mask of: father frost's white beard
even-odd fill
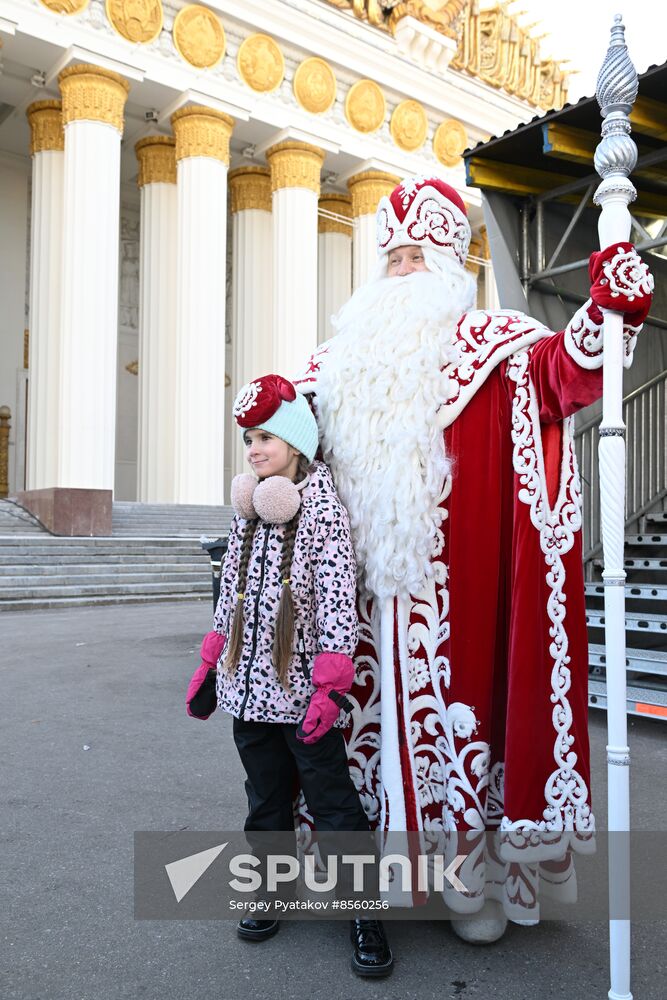
[[[318,380],[317,401],[324,459],[330,464],[341,499],[349,512],[361,587],[379,598],[418,593],[432,574],[431,558],[437,549],[442,513],[438,505],[449,468],[444,449],[443,433],[436,420],[437,409],[447,397],[448,378],[440,369],[458,356],[451,340],[461,315],[470,305],[474,287],[469,276],[459,268],[449,276],[420,271],[404,277],[381,278],[359,289],[334,320],[339,333],[329,341]]]

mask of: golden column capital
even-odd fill
[[[228,177],[231,196],[231,214],[251,209],[256,209],[271,212],[272,207],[270,171],[267,167],[247,165],[239,167],[231,171]]]
[[[139,187],[152,183],[168,183],[175,184],[177,179],[175,148],[175,139],[170,136],[156,135],[146,137],[138,141],[135,145],[135,151],[139,165],[139,171],[137,181]]]
[[[235,119],[223,113],[203,106],[191,105],[180,109],[172,115],[171,120],[176,142],[176,161],[194,157],[208,157],[216,159],[228,166],[230,157],[229,145]]]
[[[325,155],[324,150],[305,142],[286,140],[271,147],[265,152],[271,171],[271,187],[273,192],[285,188],[307,188],[319,195],[320,189],[320,174]]]
[[[62,102],[58,100],[43,100],[31,103],[26,111],[31,133],[30,155],[33,155],[38,152],[54,150],[60,151],[64,150],[64,132],[62,116]]]
[[[65,68],[58,77],[62,98],[62,117],[64,126],[75,120],[97,121],[113,125],[122,135],[124,122],[123,113],[130,87],[129,83],[119,74],[91,64],[78,64]]]
[[[352,200],[350,196],[336,193],[330,193],[320,197],[318,205],[319,209],[339,216],[343,216],[347,219],[352,219]],[[328,216],[318,215],[318,233],[336,233],[352,237],[352,223],[347,224],[335,219],[326,217]]]
[[[375,213],[380,199],[384,196],[389,196],[394,189],[400,182],[400,177],[381,171],[369,170],[352,176],[348,179],[347,183],[352,199],[352,213],[354,218],[361,216]]]

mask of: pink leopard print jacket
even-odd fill
[[[292,661],[289,670],[290,691],[286,691],[278,682],[271,658],[280,592],[280,567],[285,526],[269,524],[259,520],[255,531],[244,593],[244,638],[241,659],[234,674],[230,676],[222,667],[223,653],[218,667],[217,690],[219,707],[237,717],[252,721],[298,724],[303,717],[312,691],[311,673],[314,656],[320,652],[336,652],[353,656],[357,644],[358,624],[355,602],[356,592],[356,569],[347,513],[336,493],[330,471],[325,464],[315,461],[308,483],[302,492],[301,513],[296,536],[291,572],[291,584],[295,608],[295,630]],[[236,582],[241,541],[246,520],[235,516],[231,525],[228,548],[222,570],[220,596],[214,619],[214,630],[228,636],[237,592]]]

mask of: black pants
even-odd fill
[[[369,831],[369,823],[349,773],[347,757],[342,732],[333,728],[314,744],[306,745],[296,739],[296,725],[245,721],[234,718],[233,727],[234,740],[247,775],[246,785],[249,813],[244,827],[245,831],[293,831],[295,827],[292,804],[294,787],[297,779],[302,789],[317,831]]]
[[[341,855],[353,853],[375,856],[373,834],[350,775],[343,736],[339,730],[332,729],[313,745],[306,745],[296,739],[296,725],[255,722],[234,719],[234,739],[247,775],[246,786],[249,812],[244,827],[253,854],[262,859],[263,883],[267,855],[273,853],[297,855],[293,801],[295,786],[300,785],[313,820],[322,857],[338,857],[339,863],[335,894],[339,899],[353,896],[352,873],[348,866],[340,863]],[[375,869],[365,877],[371,895],[376,896],[377,873]],[[290,899],[297,887],[291,881],[280,888],[280,898]],[[355,837],[336,838],[337,833],[347,831],[354,833]],[[268,839],[264,831],[273,834]]]

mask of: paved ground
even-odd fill
[[[322,1000],[357,997],[393,1000],[460,997],[464,1000],[587,1000],[607,997],[607,924],[547,922],[535,928],[510,927],[502,942],[487,948],[473,948],[456,939],[447,924],[410,922],[388,924],[397,960],[394,977],[378,983],[357,980],[349,970],[346,925],[338,922],[284,923],[279,936],[260,946],[238,942],[230,922],[145,922],[133,920],[132,844],[134,830],[239,829],[244,817],[244,791],[228,719],[221,716],[202,724],[185,716],[182,699],[201,635],[210,627],[210,605],[196,603],[2,614],[2,785],[0,789],[3,853],[1,996],[7,1000],[251,1000],[265,997]],[[664,776],[667,770],[667,727],[659,722],[631,721],[633,823],[640,829],[667,830]],[[634,1000],[665,998],[665,923],[637,923],[633,932]],[[605,785],[605,717],[598,713],[591,720],[596,811],[603,820]]]

